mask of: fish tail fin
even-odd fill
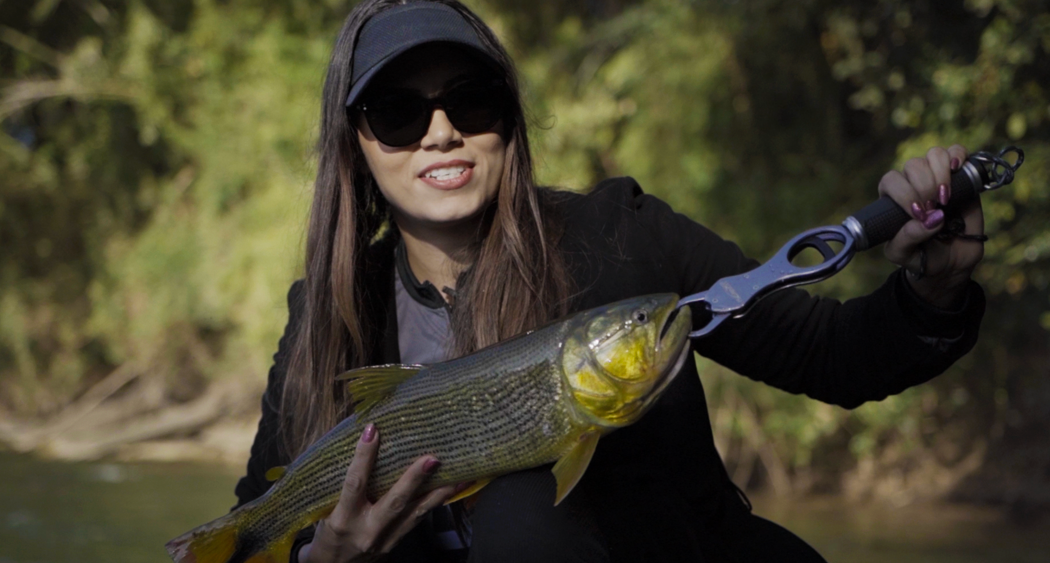
[[[290,552],[296,535],[294,531],[273,541],[264,543],[257,538],[245,537],[240,522],[240,510],[214,520],[168,542],[165,546],[169,555],[175,563],[226,563],[232,560],[247,563],[288,563],[290,556]]]
[[[168,542],[165,547],[169,555],[175,563],[226,563],[233,555],[237,549],[239,530],[238,522],[234,514],[229,514],[188,532]]]

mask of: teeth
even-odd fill
[[[453,167],[436,169],[429,171],[425,174],[425,177],[441,180],[449,180],[460,175],[465,171],[466,167],[460,166],[455,166]]]

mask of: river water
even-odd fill
[[[234,501],[232,490],[238,476],[237,471],[219,466],[178,464],[60,463],[0,453],[0,563],[161,563],[169,561],[162,547],[166,541],[227,511]],[[755,512],[782,524],[813,544],[830,562],[871,563],[984,563],[1047,563],[1050,559],[1050,518],[1025,524],[1010,521],[996,510],[969,506],[925,505],[894,509],[883,506],[855,506],[834,498],[812,499],[788,502],[759,497],[755,499]]]

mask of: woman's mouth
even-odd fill
[[[473,166],[466,163],[450,163],[450,164],[431,167],[424,171],[419,177],[427,184],[437,189],[450,190],[459,188],[467,184],[471,179],[473,170]]]
[[[453,167],[436,169],[429,172],[424,176],[441,181],[447,181],[460,175],[467,169],[463,166],[455,166]]]

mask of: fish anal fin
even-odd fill
[[[556,462],[552,470],[557,482],[557,489],[555,503],[555,507],[571,492],[585,472],[593,456],[600,434],[597,430],[593,430],[582,434],[572,449],[563,457]]]
[[[444,504],[447,505],[457,501],[465,499],[475,494],[492,481],[491,477],[486,479],[480,479],[474,482],[473,484],[445,502]]]
[[[385,364],[354,369],[337,376],[336,381],[345,381],[345,391],[351,398],[354,404],[354,412],[361,415],[369,411],[377,404],[391,395],[400,384],[419,373],[425,366],[418,365]]]
[[[270,482],[274,482],[278,480],[284,476],[286,472],[286,466],[275,466],[266,471],[265,478]]]

